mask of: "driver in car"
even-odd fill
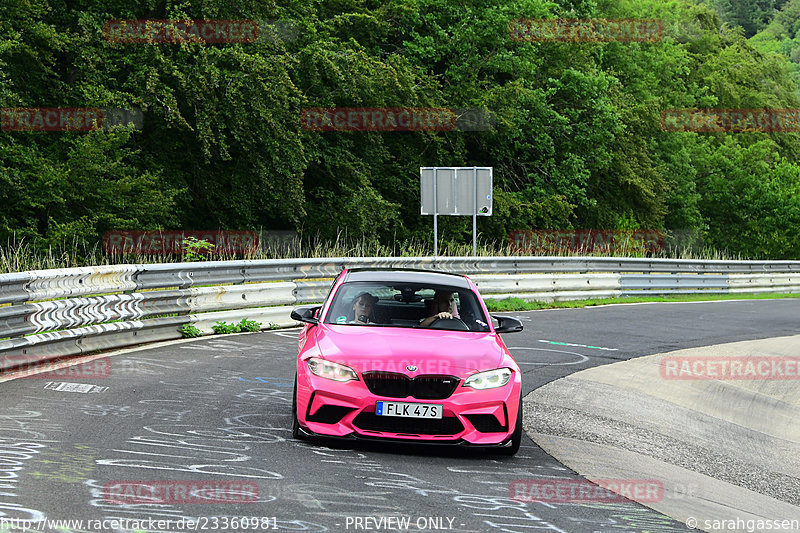
[[[371,319],[375,303],[379,300],[369,292],[363,292],[354,299],[352,308],[353,314],[353,319],[348,323],[353,324],[365,324],[374,323]]]
[[[433,315],[421,320],[420,325],[425,327],[430,325],[435,321],[441,319],[447,319],[460,318],[455,300],[454,293],[446,291],[436,291],[434,295],[432,309]]]

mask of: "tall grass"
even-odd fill
[[[282,242],[278,241],[262,240],[261,248],[244,254],[216,253],[207,254],[208,260],[307,258],[338,257],[410,257],[433,256],[432,239],[379,242],[373,236],[362,235],[355,238],[342,231],[332,241],[318,236],[305,237]],[[12,239],[0,247],[0,273],[18,272],[31,270],[119,264],[158,263],[180,262],[186,260],[180,255],[134,254],[106,254],[102,243],[88,244],[77,239],[70,242],[63,242],[58,246],[39,247],[29,241]],[[552,248],[532,254],[554,256],[583,256],[646,257],[647,253],[638,242],[627,243],[623,242],[609,249],[597,251],[575,250],[566,247]],[[713,260],[743,259],[726,252],[709,248],[695,248],[687,246],[668,246],[650,257]],[[508,242],[479,240],[476,253],[479,257],[525,255],[531,254],[512,249]],[[439,256],[472,256],[472,243],[460,243],[442,240],[439,247]]]

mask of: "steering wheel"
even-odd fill
[[[470,331],[469,328],[465,322],[459,318],[452,318],[448,319],[436,318],[428,327],[432,329],[452,330],[459,331]]]

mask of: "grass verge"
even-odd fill
[[[430,239],[394,240],[384,243],[369,235],[354,236],[339,232],[334,239],[324,239],[319,236],[298,236],[288,241],[273,242],[267,239],[262,240],[260,248],[241,254],[211,253],[195,254],[194,258],[212,261],[243,259],[266,259],[344,257],[422,257],[432,255]],[[0,273],[20,272],[32,270],[120,264],[141,264],[185,262],[191,259],[186,254],[165,255],[161,254],[106,254],[102,243],[78,239],[48,245],[14,237],[0,244]],[[479,240],[477,250],[478,257],[516,256],[523,255],[618,257],[647,257],[647,250],[640,241],[624,240],[605,246],[598,246],[591,249],[580,249],[564,245],[554,246],[539,250],[518,250],[506,241]],[[747,259],[737,255],[707,247],[665,244],[663,249],[652,257],[712,260]],[[445,240],[443,236],[439,248],[440,257],[472,256],[472,245]]]
[[[612,304],[638,303],[649,302],[682,302],[753,299],[753,300],[764,299],[800,298],[800,293],[745,293],[741,294],[730,294],[726,295],[712,294],[707,295],[699,294],[665,296],[606,298],[548,302],[528,301],[518,298],[508,298],[501,300],[485,299],[489,312],[518,311],[564,308],[576,308]]]

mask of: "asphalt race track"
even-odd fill
[[[552,504],[509,499],[509,485],[518,480],[578,477],[525,438],[519,454],[512,458],[442,448],[297,442],[290,438],[290,413],[297,330],[283,331],[212,337],[133,351],[112,357],[109,376],[100,378],[61,372],[56,377],[18,379],[0,384],[0,514],[0,532],[3,519],[84,520],[83,527],[45,528],[38,531],[98,531],[88,520],[128,519],[118,531],[338,531],[656,532],[690,531],[687,527],[634,502]],[[523,319],[525,331],[504,337],[523,370],[525,393],[575,371],[620,360],[678,349],[800,333],[800,300],[755,300],[732,302],[630,305],[503,314]],[[122,482],[155,481],[227,482],[229,490],[194,495],[208,503],[158,503],[137,492],[135,500],[115,501]],[[234,527],[240,517],[259,518]],[[58,382],[92,385],[81,388]],[[6,531],[27,531],[6,525]]]

